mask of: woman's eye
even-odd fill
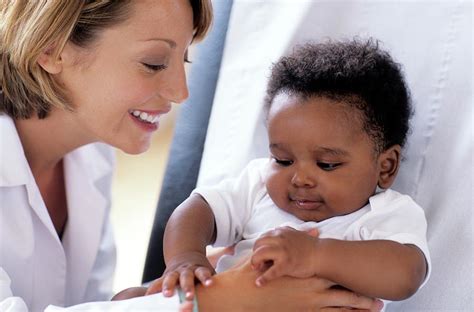
[[[335,169],[341,165],[343,163],[330,163],[318,162],[317,165],[323,170],[327,171],[331,171]]]
[[[275,162],[279,165],[285,167],[289,166],[293,164],[293,161],[291,160],[283,160],[274,158]]]
[[[165,70],[167,67],[167,65],[163,64],[159,64],[155,65],[155,64],[142,63],[146,68],[152,71],[158,71]]]

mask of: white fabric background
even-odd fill
[[[283,0],[235,0],[233,6],[220,74],[203,157],[198,185],[213,184],[225,177],[237,175],[250,159],[267,155],[267,140],[261,112],[263,98],[270,65],[297,44],[309,40],[334,39],[371,36],[381,40],[382,44],[403,67],[416,112],[412,122],[412,130],[401,169],[394,188],[413,197],[425,210],[428,220],[428,235],[433,267],[431,278],[427,285],[411,299],[392,305],[389,311],[473,311],[474,278],[473,211],[473,107],[472,1],[322,1]]]

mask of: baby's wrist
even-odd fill
[[[319,275],[319,276],[323,274],[324,262],[324,260],[327,254],[327,250],[326,249],[328,241],[325,239],[315,238],[315,244],[313,245],[311,257],[311,266],[312,274],[315,275]]]

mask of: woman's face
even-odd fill
[[[132,1],[131,14],[127,20],[104,30],[89,48],[80,48],[68,42],[62,53],[63,68],[58,75],[59,82],[63,84],[75,109],[71,114],[78,140],[91,142],[101,141],[116,147],[128,153],[134,154],[143,152],[148,149],[153,132],[158,129],[160,116],[169,112],[172,102],[179,103],[188,97],[184,65],[186,54],[193,35],[193,12],[188,0],[170,0],[152,1]]]
[[[278,207],[305,221],[321,221],[328,218],[353,212],[364,206],[370,196],[374,194],[380,174],[374,144],[363,129],[358,110],[326,98],[316,97],[305,99],[293,96],[279,95],[274,99],[268,118],[268,131],[272,160],[266,182],[268,193]]]

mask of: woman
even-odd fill
[[[209,0],[114,1],[110,0],[56,1],[0,0],[0,86],[1,90],[0,101],[0,235],[1,239],[0,268],[0,311],[41,311],[48,305],[66,306],[110,298],[110,289],[115,260],[115,252],[109,220],[110,183],[113,166],[111,145],[133,155],[148,150],[152,133],[159,128],[159,117],[171,110],[171,103],[180,103],[188,97],[184,68],[188,46],[205,35],[211,20]],[[321,305],[343,305],[342,295]],[[258,304],[265,304],[265,296],[255,296],[255,311],[260,311]],[[304,288],[306,292],[328,291],[326,286]],[[223,282],[212,291],[235,287]],[[287,302],[296,302],[300,296],[287,297]],[[366,298],[361,307],[369,307],[372,301]],[[219,299],[212,301],[218,304],[227,303]],[[355,296],[344,292],[346,299]],[[207,295],[201,295],[204,304]]]

